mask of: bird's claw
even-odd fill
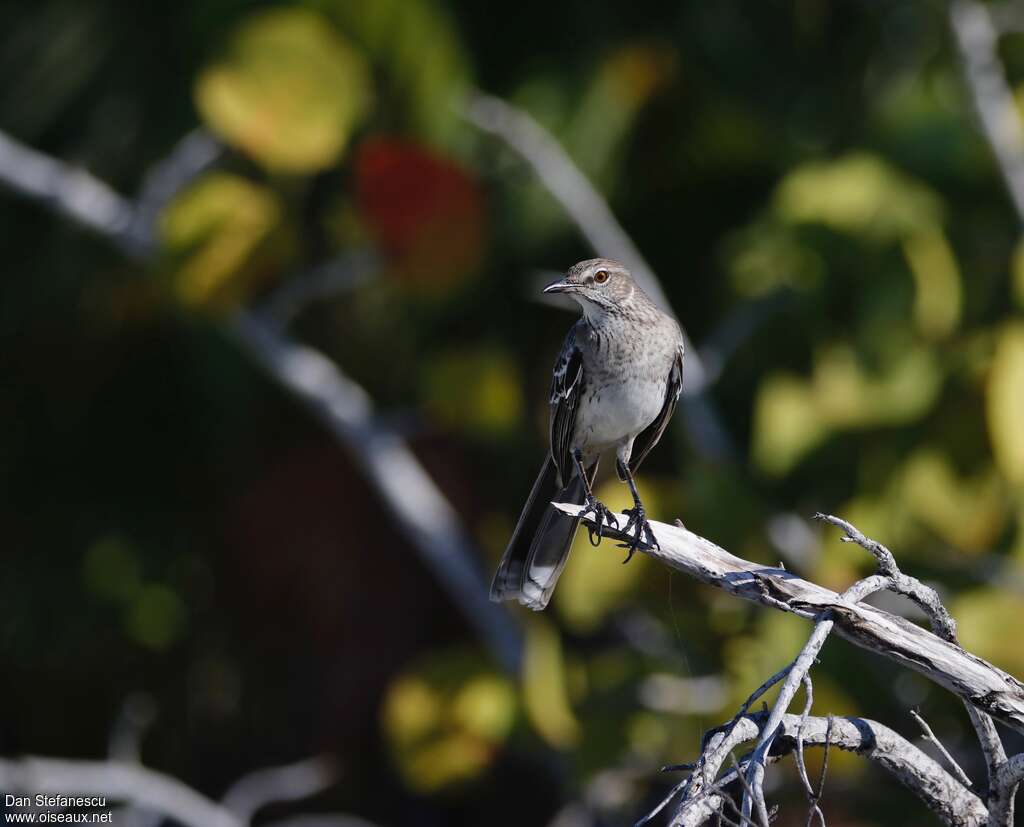
[[[593,513],[595,525],[587,525],[591,546],[597,547],[602,539],[604,523],[617,529],[619,525],[616,517],[607,507],[593,496],[588,496],[584,509],[579,515],[581,519],[585,519],[589,513]]]
[[[646,518],[644,508],[639,504],[632,509],[625,509],[623,512],[629,519],[622,533],[629,534],[631,528],[635,527],[635,533],[631,542],[619,545],[629,551],[623,564],[628,563],[641,544],[654,549],[661,549]]]

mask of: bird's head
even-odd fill
[[[624,306],[638,289],[628,269],[623,264],[610,259],[598,258],[579,262],[568,270],[564,278],[547,285],[542,292],[565,294],[578,302],[588,317],[597,316]]]

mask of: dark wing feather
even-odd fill
[[[554,368],[550,399],[551,410],[550,425],[551,454],[558,473],[558,482],[560,487],[566,486],[571,478],[574,465],[571,449],[578,405],[583,383],[583,366],[582,353],[576,345],[575,328],[568,335]]]
[[[666,385],[666,396],[661,410],[655,420],[635,439],[630,464],[630,470],[635,473],[646,456],[659,441],[673,414],[681,393],[683,372],[683,348],[679,347],[675,356]]]

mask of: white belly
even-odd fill
[[[576,444],[589,453],[601,451],[630,441],[651,424],[664,404],[665,384],[640,381],[604,385],[600,390],[588,389],[581,400],[577,413]]]

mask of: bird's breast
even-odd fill
[[[652,423],[662,408],[665,396],[665,383],[642,378],[616,378],[604,381],[588,381],[578,407],[576,436],[580,446],[603,450],[635,437]]]

